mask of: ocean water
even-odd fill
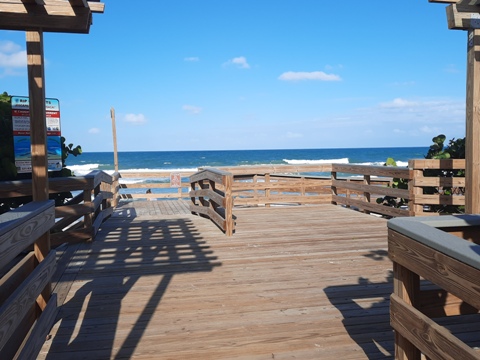
[[[160,170],[179,171],[195,171],[201,167],[244,166],[274,164],[289,164],[293,165],[331,163],[342,163],[372,165],[383,165],[388,157],[394,158],[399,166],[406,166],[409,159],[423,159],[428,151],[428,147],[402,147],[400,148],[362,148],[340,149],[309,149],[267,150],[240,150],[218,151],[187,151],[133,152],[119,152],[118,155],[120,171],[156,171]],[[114,159],[113,152],[86,152],[76,157],[70,155],[66,161],[67,167],[74,171],[74,175],[81,176],[93,170],[103,170],[111,173],[114,169]]]

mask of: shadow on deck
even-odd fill
[[[112,221],[104,226],[95,243],[79,247],[65,273],[79,272],[71,288],[72,295],[62,307],[59,315],[60,323],[56,335],[53,339],[47,359],[57,359],[62,356],[75,359],[81,354],[81,358],[97,359],[118,358],[131,358],[174,276],[187,273],[212,271],[213,267],[221,265],[200,235],[192,222],[187,219],[150,220],[138,221],[126,219],[119,221]],[[126,329],[118,329],[121,314],[128,315],[129,321],[127,334],[120,334]],[[142,286],[148,286],[148,294],[142,290]],[[117,342],[119,335],[122,339],[121,343]]]
[[[389,324],[388,298],[392,291],[390,263],[386,255],[386,220],[329,205],[300,207],[243,209],[237,211],[237,231],[233,237],[226,238],[209,220],[185,214],[157,215],[140,216],[133,206],[104,223],[95,243],[79,245],[63,269],[56,291],[65,300],[52,333],[39,358],[44,359],[276,359],[362,359],[393,358],[393,333]]]

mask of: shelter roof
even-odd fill
[[[0,29],[13,30],[40,30],[47,32],[84,33],[88,33],[92,22],[92,13],[104,13],[104,4],[96,1],[78,0],[0,0]]]

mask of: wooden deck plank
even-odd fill
[[[233,237],[226,237],[209,220],[190,215],[186,206],[166,209],[158,205],[167,201],[138,201],[117,210],[116,214],[103,225],[95,242],[77,250],[71,257],[79,270],[59,314],[58,320],[52,331],[52,339],[45,344],[39,359],[245,359],[378,359],[392,358],[393,334],[389,324],[389,296],[392,291],[391,278],[391,264],[387,257],[386,223],[384,219],[329,205],[236,209],[237,227]]]

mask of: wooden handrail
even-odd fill
[[[76,177],[53,178],[49,179],[49,190],[50,194],[66,192],[80,192],[71,201],[61,206],[57,206],[55,210],[55,215],[57,221],[51,230],[51,245],[55,246],[65,242],[72,243],[82,241],[92,240],[95,236],[101,223],[112,214],[113,210],[112,200],[114,195],[113,188],[115,178],[104,172],[99,170],[95,170],[84,176]],[[0,183],[0,198],[31,197],[32,193],[32,180],[21,180],[19,181],[6,181]]]
[[[362,165],[340,164],[333,164],[332,169],[332,200],[334,204],[357,208],[366,213],[375,213],[391,217],[406,216],[410,215],[409,209],[399,208],[395,208],[377,203],[377,199],[386,196],[408,200],[410,195],[409,190],[394,188],[390,185],[393,178],[399,178],[409,180],[410,173],[407,168]],[[348,176],[350,178],[340,180],[337,174],[341,174]],[[360,178],[353,182],[351,176],[359,176]]]
[[[422,353],[429,359],[480,359],[479,354],[444,327],[448,323],[448,319],[443,319],[440,326],[436,318],[468,314],[476,314],[480,308],[480,246],[458,236],[453,235],[453,233],[470,234],[470,229],[477,232],[480,225],[480,216],[457,215],[432,218],[422,218],[394,219],[389,221],[388,246],[389,256],[393,262],[394,293],[390,300],[391,323],[396,333],[395,339],[396,359],[420,359]],[[421,279],[427,279],[442,290],[436,290],[437,297],[429,296],[430,291],[422,287]],[[449,303],[446,296],[437,296],[440,292],[453,295],[456,303]],[[433,287],[428,283],[428,289]],[[430,308],[424,308],[425,303]],[[423,300],[428,296],[428,301]]]
[[[428,177],[424,174],[424,170],[435,169],[451,170],[464,168],[465,160],[439,160],[424,159],[413,161],[408,168],[346,164],[296,165],[275,165],[222,167],[218,169],[233,174],[234,178],[232,189],[235,205],[243,205],[252,206],[278,204],[293,204],[332,203],[356,208],[367,213],[371,212],[391,217],[425,215],[437,215],[437,213],[428,212],[427,208],[433,205],[447,204],[462,205],[464,201],[464,196],[449,196],[440,194],[434,195],[424,194],[424,188],[429,187],[439,188],[452,186],[457,187],[463,187],[465,182],[464,178]],[[377,199],[385,196],[404,199],[406,205],[402,208],[398,208],[377,204]],[[402,189],[392,187],[392,179],[403,179],[408,188]]]
[[[132,172],[120,172],[112,174],[113,182],[112,187],[114,208],[120,200],[127,200],[146,199],[150,200],[165,199],[185,199],[189,198],[190,182],[181,181],[180,187],[172,187],[170,180],[171,174],[179,174],[181,179],[185,179],[194,174],[194,172],[186,171],[176,171],[174,172],[166,170],[167,171],[160,171],[148,172],[144,171]],[[121,179],[149,179],[148,183],[144,182],[135,183],[131,184],[121,181]]]
[[[5,275],[0,279],[0,339],[0,358],[5,359],[14,358],[16,354],[20,358],[35,358],[41,348],[42,342],[37,339],[45,339],[47,333],[53,324],[57,310],[57,303],[55,295],[50,296],[39,316],[35,309],[35,304],[39,295],[51,280],[56,266],[56,258],[55,251],[51,250],[44,259],[38,262],[33,252],[20,256],[22,252],[28,248],[55,224],[54,207],[54,201],[43,201],[39,202],[32,202],[4,214],[0,215],[0,268]]]
[[[231,173],[221,170],[208,168],[190,176],[190,185],[192,190],[190,192],[191,202],[190,209],[193,214],[201,215],[209,218],[223,230],[227,236],[232,236],[234,231],[233,208],[233,199],[232,194],[233,176]]]
[[[465,177],[438,177],[426,176],[426,171],[431,170],[442,170],[446,172],[454,170],[465,170],[465,159],[427,159],[415,160],[409,160],[409,165],[410,177],[409,188],[411,204],[410,205],[410,211],[412,216],[434,215],[439,215],[438,213],[430,211],[426,212],[423,207],[435,205],[449,205],[460,206],[465,205],[465,197],[461,189],[465,187]],[[443,193],[443,188],[455,188],[460,191],[452,195]],[[425,188],[435,188],[435,194],[426,193]]]

